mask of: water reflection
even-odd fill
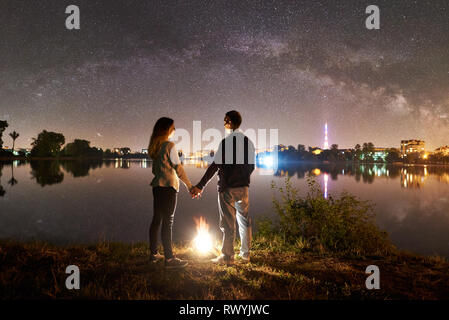
[[[186,158],[183,162],[183,164],[187,165],[191,165],[195,167],[196,168],[206,168],[209,166],[209,162],[205,160],[187,159]]]
[[[1,181],[2,176],[3,164],[4,163],[0,162],[0,197],[3,197],[6,193],[6,192],[3,187]]]
[[[419,189],[423,187],[428,177],[433,176],[437,177],[438,181],[444,183],[449,184],[449,167],[441,166],[399,166],[383,164],[363,164],[359,165],[292,165],[283,168],[279,168],[274,172],[274,176],[285,177],[292,177],[296,175],[297,179],[302,179],[308,174],[317,177],[323,175],[323,181],[326,188],[330,176],[332,181],[338,180],[338,175],[353,177],[356,181],[371,184],[377,179],[395,179],[400,178],[399,181],[402,188]]]
[[[51,240],[57,243],[65,241],[97,241],[100,234],[105,234],[109,240],[124,241],[145,241],[147,236],[147,226],[152,214],[151,179],[151,160],[113,160],[103,161],[66,161],[0,162],[0,235],[5,238]],[[377,221],[380,227],[388,232],[398,247],[421,253],[437,253],[449,256],[449,217],[447,209],[449,202],[449,167],[439,166],[400,166],[376,164],[352,165],[335,165],[297,164],[275,169],[258,168],[251,178],[252,210],[255,218],[272,214],[272,191],[269,183],[277,177],[292,177],[292,184],[301,191],[306,185],[305,177],[312,174],[321,185],[324,197],[345,190],[363,199],[373,201],[376,205]],[[211,219],[211,226],[215,226],[218,235],[218,216],[216,212],[216,191],[214,187],[208,187],[201,201],[192,201],[183,188],[179,195],[179,214],[175,223],[174,237],[183,241],[190,238],[190,230],[194,230],[193,216],[203,214]],[[190,161],[185,161],[187,173],[193,182],[199,181],[208,165],[207,161]],[[42,187],[53,185],[57,187],[42,188],[35,187],[35,183]]]
[[[64,174],[60,168],[60,163],[57,161],[30,161],[31,171],[32,180],[33,178],[40,186],[44,187],[48,185],[58,184],[62,182],[64,178]]]
[[[77,178],[78,177],[84,177],[89,175],[89,171],[92,169],[102,168],[102,167],[104,163],[102,160],[91,160],[87,161],[65,161],[61,162],[61,166],[63,167],[66,172],[70,173],[73,177]]]
[[[11,178],[8,182],[9,185],[13,186],[17,184],[18,182],[14,177],[14,167],[17,167],[17,164],[15,160],[13,164],[11,167]]]
[[[295,177],[302,180],[308,175],[319,177],[318,181],[323,181],[323,192],[327,197],[329,180],[337,181],[339,176],[353,177],[356,181],[371,184],[377,179],[387,179],[398,180],[401,188],[414,189],[420,189],[424,187],[428,178],[432,176],[442,183],[449,184],[449,166],[399,166],[383,164],[364,164],[328,165],[299,164],[280,167],[274,170],[261,167],[257,169],[265,175],[269,172],[275,177]],[[133,163],[144,169],[151,168],[151,161],[146,159],[137,160],[115,159],[114,160],[56,161],[30,161],[32,179],[42,186],[61,183],[64,179],[64,173],[61,168],[75,178],[85,177],[89,175],[92,170],[100,169],[103,167],[121,169],[130,169]],[[27,164],[27,161],[12,161],[8,162],[2,161],[0,165],[0,196],[6,192],[1,184],[1,173],[8,165],[11,170],[11,176],[7,183],[13,187],[19,182],[14,175],[14,168]],[[209,162],[202,160],[189,160],[184,161],[184,165],[202,169],[208,168]]]
[[[328,176],[329,178],[328,174],[325,173],[324,176],[324,198],[327,199],[328,197]]]

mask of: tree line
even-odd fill
[[[286,163],[299,161],[310,162],[340,162],[347,161],[370,162],[394,162],[401,161],[400,154],[398,150],[394,148],[387,149],[386,151],[381,154],[376,154],[375,145],[371,142],[366,142],[362,144],[356,144],[354,148],[340,149],[337,144],[332,144],[330,149],[323,150],[319,148],[308,147],[307,151],[305,146],[300,144],[297,149],[291,145],[287,147],[278,148],[278,158],[280,162]]]
[[[33,142],[31,144],[32,148],[29,156],[34,157],[48,158],[69,157],[103,158],[124,157],[136,157],[143,158],[147,155],[139,154],[132,155],[130,148],[121,148],[119,152],[114,152],[109,149],[104,150],[100,148],[90,146],[90,141],[80,139],[76,139],[72,142],[68,143],[64,146],[66,140],[63,134],[44,130],[38,134],[37,138],[33,138]],[[0,120],[0,156],[10,157],[14,157],[15,141],[20,135],[15,130],[9,134],[13,141],[12,153],[3,149],[3,141],[2,139],[3,133],[8,126],[7,121]],[[19,151],[19,156],[23,157],[27,156],[25,152]]]

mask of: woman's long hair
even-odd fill
[[[158,119],[154,126],[149,145],[148,150],[150,157],[154,160],[157,156],[161,148],[163,142],[167,140],[169,135],[169,131],[171,127],[174,123],[174,119],[163,117]]]

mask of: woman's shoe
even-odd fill
[[[154,254],[150,254],[150,262],[154,263],[159,261],[163,259],[164,257],[164,256],[158,253]]]
[[[172,258],[170,259],[166,259],[165,262],[165,268],[183,268],[187,266],[188,264],[188,262],[186,260],[182,260],[178,258]]]

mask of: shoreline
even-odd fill
[[[217,266],[208,261],[218,253],[200,257],[186,245],[174,245],[174,252],[178,257],[189,260],[189,265],[183,270],[166,270],[161,262],[155,265],[148,263],[148,245],[144,243],[129,244],[101,242],[89,245],[75,245],[58,246],[43,242],[20,242],[0,240],[0,296],[4,299],[152,299],[160,300],[173,299],[196,299],[213,300],[220,299],[327,300],[384,300],[449,299],[449,261],[440,257],[426,257],[400,252],[384,257],[346,257],[324,252],[304,251],[288,251],[255,237],[250,264],[238,263],[232,266]],[[81,290],[67,290],[64,286],[66,277],[65,268],[69,265],[76,265],[80,268]],[[377,265],[380,270],[380,290],[368,290],[364,284],[368,276],[365,272],[367,265]]]
[[[349,164],[356,165],[376,165],[381,164],[381,165],[404,166],[438,166],[449,167],[449,163],[412,163],[390,162],[371,162],[349,161],[337,161],[333,162],[323,161],[289,161],[284,164],[284,166],[279,166],[279,168],[302,165],[320,165],[324,166],[339,165]],[[114,161],[118,159],[123,160],[146,160],[152,162],[151,158],[132,158],[120,157],[108,158],[86,157],[62,157],[58,158],[46,157],[0,157],[0,161],[94,161]]]

